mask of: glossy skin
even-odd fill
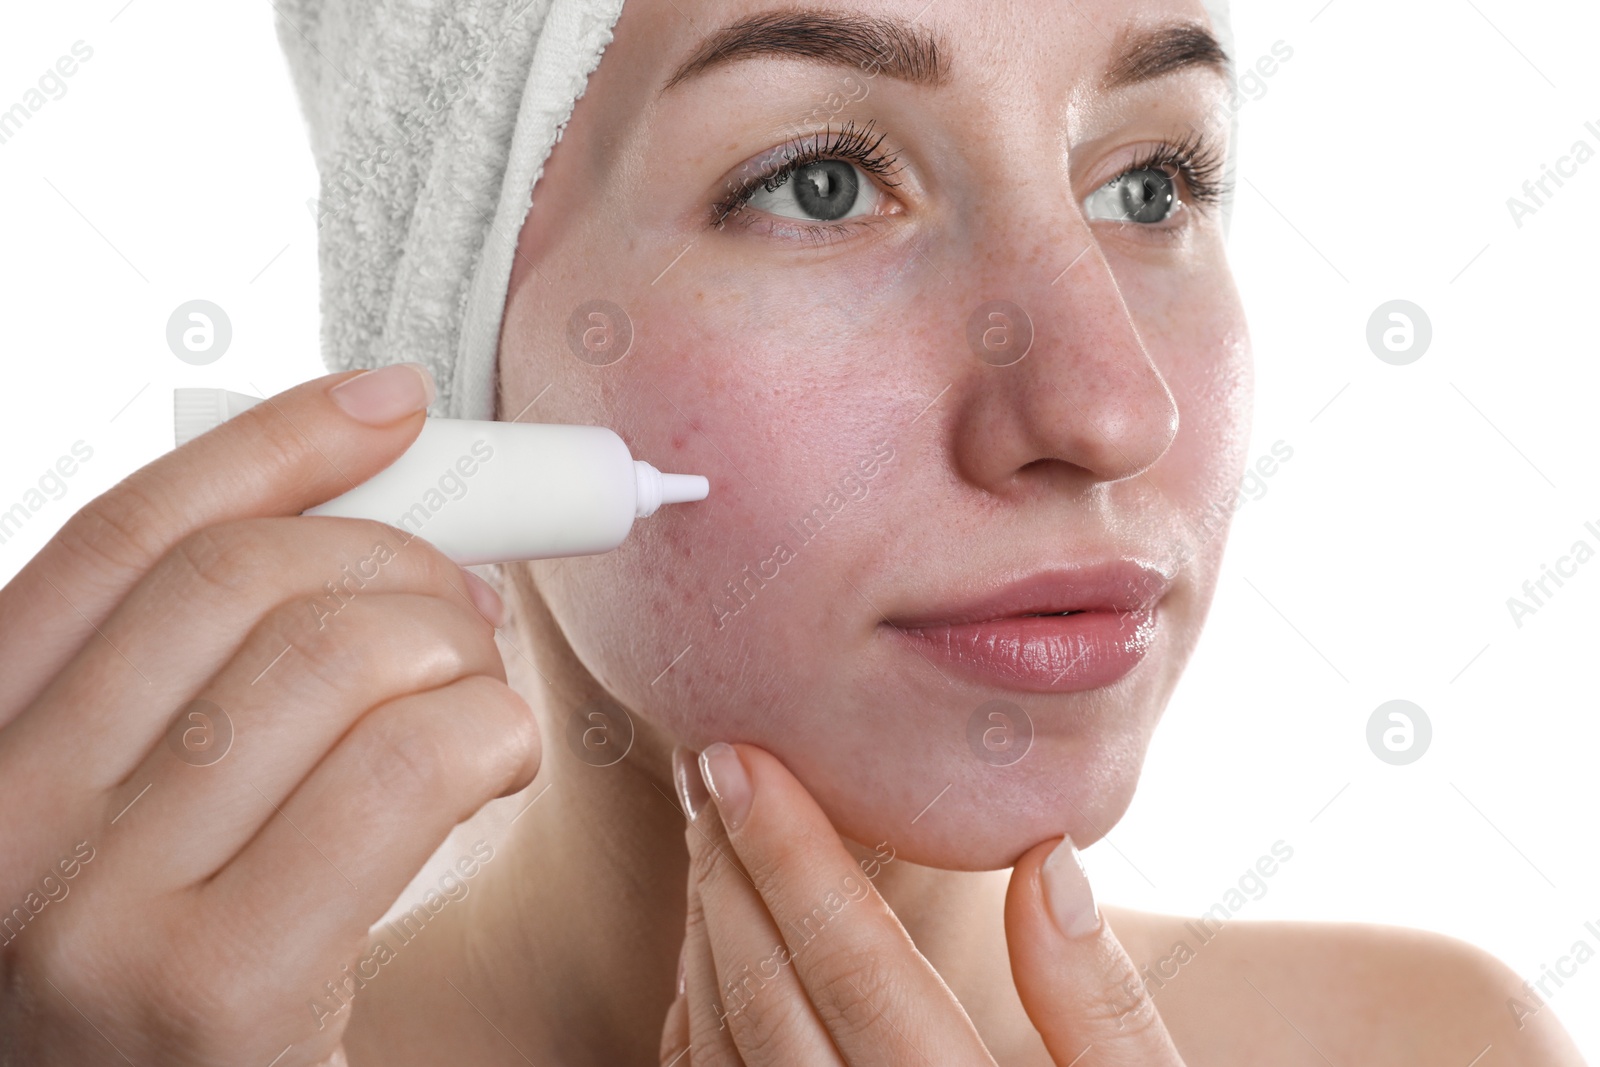
[[[799,775],[843,834],[863,844],[889,840],[908,860],[971,871],[1009,866],[1027,847],[1063,831],[1087,845],[1126,810],[1150,735],[1201,629],[1226,534],[1211,510],[1233,500],[1248,428],[1250,372],[1242,311],[1227,267],[1218,211],[1189,205],[1165,226],[1085,220],[1081,199],[1134,164],[1142,151],[1206,125],[1226,88],[1215,72],[1197,68],[1110,95],[1096,90],[1123,26],[1206,18],[1200,3],[1029,5],[1026,17],[985,19],[983,34],[964,32],[984,6],[940,3],[920,23],[947,39],[950,79],[937,89],[792,58],[761,58],[715,69],[655,97],[656,87],[699,36],[670,3],[631,3],[538,187],[515,266],[502,339],[502,418],[538,399],[525,419],[610,425],[658,468],[707,474],[714,489],[706,502],[662,509],[612,554],[531,566],[538,593],[585,672],[628,710],[653,749],[734,739],[762,745]],[[1011,693],[939,670],[881,620],[949,604],[987,585],[1047,568],[1118,559],[1144,560],[1176,575],[1145,661],[1122,683],[1075,695]],[[830,120],[873,124],[898,156],[897,187],[876,190],[876,217],[813,226],[751,210],[717,231],[707,218],[731,171],[785,141],[783,127],[856,94]],[[635,332],[630,352],[601,369],[572,357],[559,341],[575,308],[596,297],[621,305]],[[1030,716],[1037,736],[1025,761],[1002,769],[973,757],[966,730],[977,707],[1002,696]],[[1024,308],[1035,330],[1031,350],[1013,366],[989,366],[966,344],[967,321],[981,303],[1002,298]],[[885,450],[893,454],[812,540],[801,542],[789,525]],[[706,3],[685,12],[704,31],[767,5]],[[922,2],[845,7],[912,19]],[[749,568],[772,580],[748,584],[743,606],[726,591]],[[916,817],[948,785],[933,817]]]

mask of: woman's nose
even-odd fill
[[[966,480],[1002,494],[1043,478],[1058,479],[1069,473],[1085,481],[1112,482],[1134,477],[1155,464],[1176,438],[1179,414],[1172,392],[1150,357],[1108,263],[1081,216],[1051,247],[1060,253],[988,261],[980,280],[989,292],[971,292],[965,357],[972,360],[957,403],[956,462]]]

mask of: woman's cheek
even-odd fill
[[[639,529],[623,547],[608,555],[568,561],[553,577],[553,606],[576,655],[616,698],[689,744],[703,745],[718,739],[760,739],[771,716],[807,703],[806,696],[824,680],[848,636],[832,609],[841,585],[826,528],[805,542],[783,506],[772,507],[738,489],[730,489],[717,516]]]
[[[1253,371],[1243,315],[1230,279],[1220,270],[1211,285],[1194,285],[1181,305],[1183,329],[1151,337],[1152,355],[1157,360],[1179,405],[1179,432],[1167,454],[1147,475],[1179,512],[1179,559],[1187,580],[1181,588],[1185,601],[1184,646],[1192,648],[1209,609],[1234,512],[1250,438]]]
[[[844,635],[836,607],[845,561],[834,558],[842,546],[891,522],[863,469],[877,467],[884,429],[881,364],[858,360],[825,330],[784,318],[785,329],[744,321],[741,306],[768,302],[725,293],[717,298],[637,302],[636,329],[644,344],[624,386],[613,392],[608,416],[636,454],[664,470],[705,474],[713,487],[706,501],[670,506],[637,521],[628,539],[612,553],[550,565],[542,583],[569,642],[584,665],[622,701],[688,740],[708,742],[722,736],[759,737],[761,719],[800,700]]]
[[[1239,337],[1221,333],[1197,336],[1180,343],[1184,346],[1169,362],[1168,382],[1179,406],[1179,432],[1157,472],[1165,490],[1176,494],[1174,498],[1190,519],[1221,502],[1238,483],[1251,430],[1251,379],[1245,343]]]

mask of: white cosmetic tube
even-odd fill
[[[378,520],[425,539],[458,564],[469,565],[602,553],[617,547],[626,537],[635,518],[653,514],[660,505],[706,499],[710,484],[704,476],[662,473],[648,463],[634,460],[620,436],[605,427],[428,418],[416,441],[388,467],[346,493],[302,513]],[[175,389],[175,436],[178,446],[261,400],[224,389]]]

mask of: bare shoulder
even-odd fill
[[[1140,970],[1145,985],[1190,1067],[1241,1063],[1308,1064],[1359,1062],[1372,1067],[1430,1062],[1489,1067],[1582,1067],[1584,1061],[1549,1007],[1503,961],[1464,941],[1427,931],[1368,924],[1227,921],[1167,915],[1107,907],[1102,912]]]

